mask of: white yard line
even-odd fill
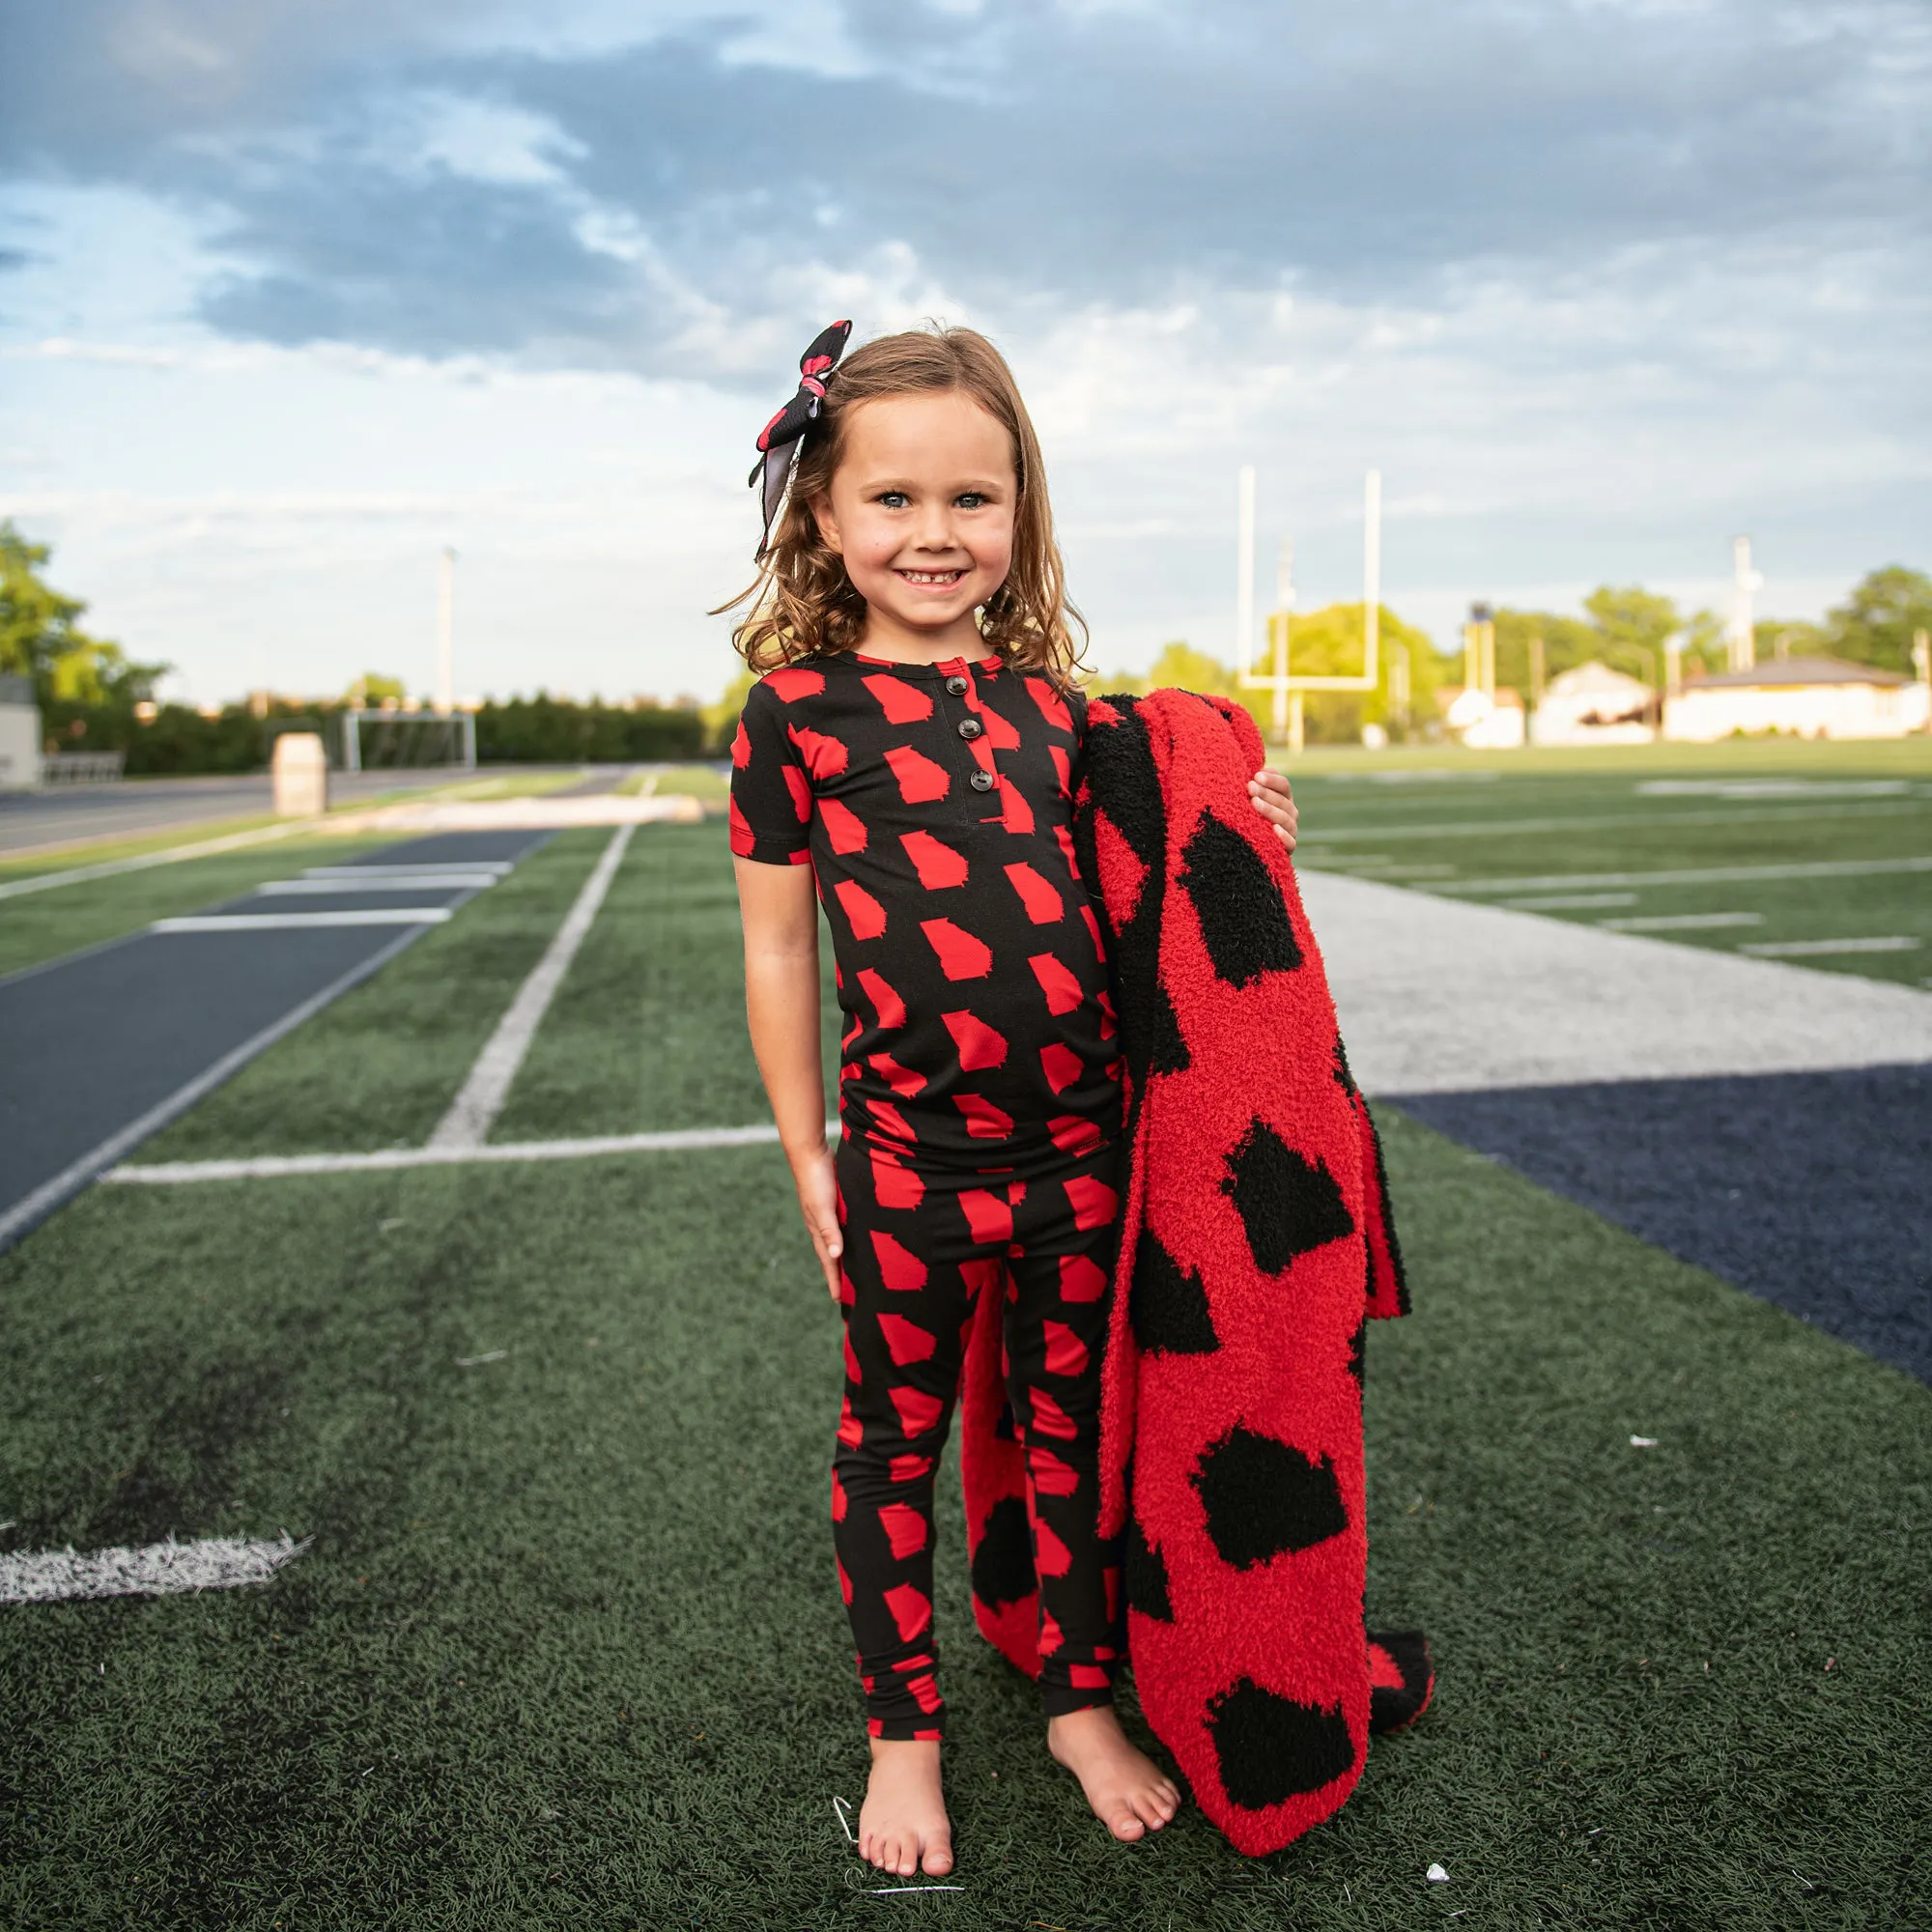
[[[0,1214],[0,1252],[163,1125],[182,1114],[251,1060],[378,970],[412,942],[420,928],[409,928],[221,1059]]]
[[[304,868],[302,878],[361,881],[377,879],[414,879],[451,874],[487,875],[486,882],[506,875],[515,868],[517,861],[475,861],[454,860],[437,864],[380,864],[315,867]]]
[[[1724,929],[1761,925],[1765,923],[1765,915],[1754,912],[1735,911],[1607,919],[1598,922],[1605,929],[1629,932],[1666,934],[1673,932]]]
[[[268,882],[253,889],[257,895],[272,896],[306,895],[340,895],[351,893],[398,893],[418,890],[483,890],[499,882],[497,874],[449,871],[427,871],[404,876],[375,874],[359,879],[350,872]]]
[[[185,1543],[170,1541],[139,1548],[116,1547],[83,1554],[73,1550],[0,1553],[0,1603],[40,1603],[130,1595],[159,1595],[263,1584],[308,1548],[311,1538],[296,1543],[285,1534],[277,1541],[206,1539]]]
[[[1512,894],[1551,890],[1782,881],[1814,878],[1833,878],[1932,872],[1932,855],[1862,861],[1803,862],[1771,865],[1594,873],[1568,873],[1456,881],[1430,885],[1425,889],[1435,894],[1462,895]]]
[[[251,1179],[271,1179],[345,1173],[369,1173],[477,1164],[517,1164],[633,1153],[694,1151],[778,1144],[778,1129],[769,1123],[750,1126],[697,1128],[518,1143],[431,1146],[355,1152],[306,1154],[119,1166],[102,1176],[103,1181],[150,1185],[172,1185]],[[828,1122],[828,1135],[838,1133],[837,1121]]]
[[[1640,829],[1653,826],[1733,825],[1894,815],[1923,811],[1917,800],[1746,811],[1627,811],[1605,814],[1512,819],[1492,818],[1463,821],[1417,821],[1313,829],[1301,834],[1300,845],[1311,848],[1344,840],[1520,835],[1579,830]]]
[[[431,1149],[466,1149],[482,1145],[501,1109],[538,1028],[598,912],[630,841],[635,827],[619,825],[541,960],[529,975],[473,1065],[461,1091],[430,1138]]]
[[[421,926],[445,923],[452,917],[452,907],[391,907],[387,908],[279,914],[203,915],[170,918],[153,923],[146,930],[162,934],[201,933],[329,927]]]
[[[0,900],[94,879],[111,876],[284,838],[294,833],[311,831],[326,824],[326,820],[311,818],[284,824],[279,824],[112,862],[107,862],[0,883]]]
[[[1752,943],[1742,946],[1739,951],[1760,958],[1785,958],[1848,954],[1885,953],[1918,950],[1921,943],[1918,938],[1903,936],[1865,937]]]

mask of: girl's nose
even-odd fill
[[[918,521],[915,537],[917,547],[926,550],[942,551],[955,548],[951,504],[940,500],[923,506]]]

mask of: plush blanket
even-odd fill
[[[1361,1776],[1370,1729],[1412,1720],[1431,1693],[1430,1660],[1418,1634],[1367,1635],[1361,1372],[1365,1319],[1405,1313],[1406,1295],[1375,1128],[1344,1055],[1332,1001],[1287,855],[1245,791],[1264,751],[1247,712],[1223,701],[1167,691],[1092,702],[1076,833],[1083,873],[1108,929],[1128,1084],[1126,1198],[1103,1382],[1102,1529],[1123,1532],[1128,1645],[1140,1705],[1209,1816],[1243,1853],[1273,1851],[1340,1808]],[[1037,1674],[1037,1606],[1023,1546],[1025,1473],[1001,1384],[997,1297],[969,1348],[961,1414],[962,1459],[978,1622],[1018,1667]]]

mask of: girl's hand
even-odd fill
[[[837,1186],[833,1154],[822,1149],[816,1155],[806,1154],[794,1163],[794,1178],[802,1214],[823,1272],[828,1290],[835,1302],[840,1299],[839,1263],[842,1255],[842,1237],[837,1211]]]
[[[1248,788],[1253,806],[1271,825],[1288,852],[1295,850],[1298,810],[1293,798],[1290,782],[1285,775],[1264,767],[1249,781]]]

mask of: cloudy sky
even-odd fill
[[[1771,611],[1813,614],[1877,563],[1932,564],[1932,10],[1914,0],[66,0],[11,11],[0,80],[0,511],[58,547],[55,577],[137,655],[175,663],[173,692],[210,701],[259,684],[322,693],[369,667],[431,681],[437,551],[459,549],[459,691],[713,695],[732,668],[713,605],[743,586],[754,535],[750,445],[818,326],[849,314],[863,336],[938,317],[987,328],[1012,358],[1043,436],[1073,584],[1106,666],[1143,665],[1166,638],[1233,648],[1235,470],[1257,465],[1264,556],[1292,532],[1303,606],[1358,593],[1361,472],[1384,472],[1386,601],[1446,640],[1472,596],[1564,608],[1606,579],[1720,601],[1735,532],[1753,535]]]

